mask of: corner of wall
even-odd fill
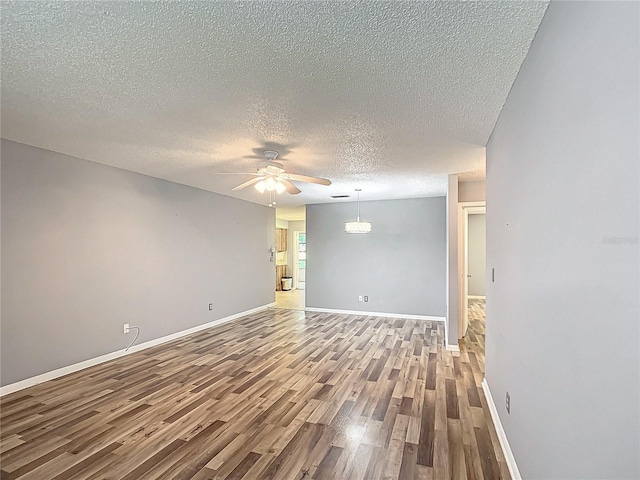
[[[447,346],[456,345],[458,344],[458,264],[458,177],[455,173],[448,176],[448,184],[446,201],[447,203],[447,290],[447,310],[445,327],[447,343]]]

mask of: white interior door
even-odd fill
[[[464,231],[463,236],[463,255],[462,259],[463,265],[463,275],[462,288],[463,286],[462,296],[461,325],[460,338],[463,338],[466,334],[468,327],[468,300],[469,274],[468,263],[469,255],[468,257],[469,247],[468,224],[469,213],[467,208],[463,208],[463,227]]]
[[[466,334],[469,322],[468,317],[469,273],[469,214],[486,213],[486,207],[484,202],[468,202],[464,205],[460,204],[458,227],[459,225],[459,267],[458,271],[459,275],[459,308],[458,331],[458,338],[463,338]]]
[[[306,266],[306,232],[294,231],[294,285],[296,289],[305,290]]]

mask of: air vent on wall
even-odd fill
[[[349,195],[332,195],[331,198],[338,199],[344,198],[348,198],[351,196]]]

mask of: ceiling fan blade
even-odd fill
[[[290,180],[298,181],[317,184],[324,185],[331,185],[331,181],[327,179],[320,178],[302,175],[294,174],[286,174]]]
[[[261,178],[263,177],[255,177],[246,182],[243,183],[233,188],[232,191],[236,191],[242,189],[258,182],[263,179]]]
[[[287,179],[283,179],[281,178],[280,180],[285,186],[288,193],[293,195],[301,193],[301,190],[299,189]]]

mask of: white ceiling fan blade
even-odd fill
[[[298,181],[317,184],[324,185],[331,185],[331,181],[327,179],[320,178],[302,175],[294,174],[286,174],[290,180]]]
[[[232,191],[236,191],[256,183],[263,179],[261,178],[263,177],[255,177],[246,182],[243,183],[233,188]]]
[[[289,194],[293,194],[293,195],[301,193],[301,190],[296,187],[296,186],[286,179],[281,178],[280,181],[281,182],[285,185],[286,189],[286,190]]]

